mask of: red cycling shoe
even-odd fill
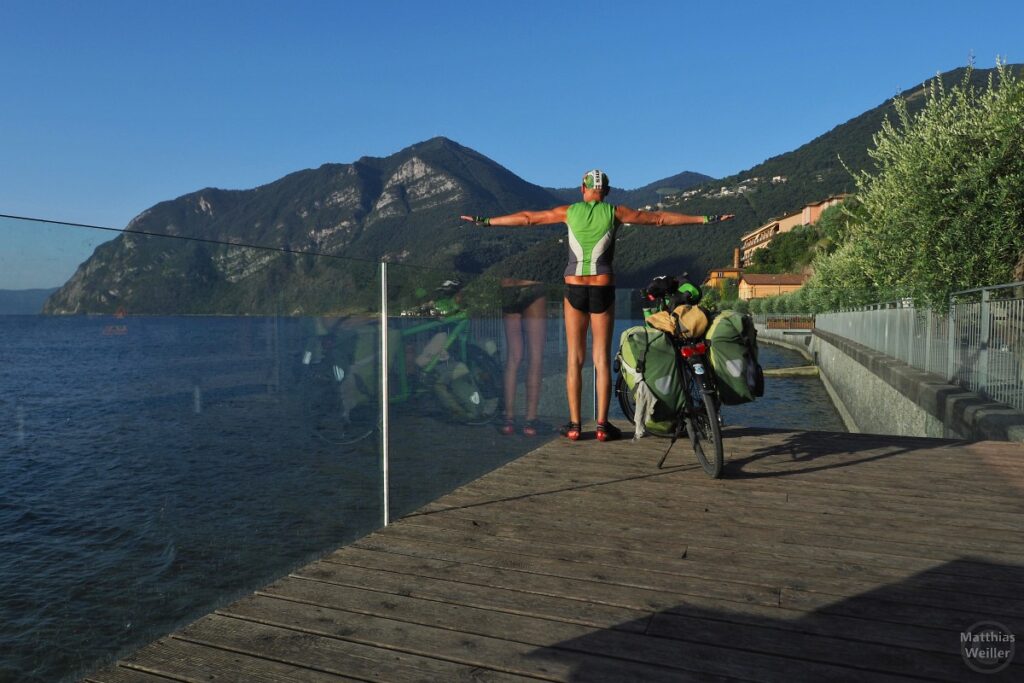
[[[598,440],[602,442],[621,439],[622,435],[621,430],[606,420],[605,422],[598,422],[596,426],[596,435]]]
[[[560,433],[564,436],[573,441],[575,441],[579,439],[582,433],[581,427],[580,423],[574,422],[568,422],[559,429]]]

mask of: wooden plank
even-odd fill
[[[272,604],[271,599],[263,596],[231,606],[231,613],[261,621],[268,619],[286,619],[296,628],[329,634],[333,632],[346,639],[372,641],[407,651],[429,648],[433,653],[451,653],[458,643],[457,656],[466,663],[536,676],[536,663],[557,667],[559,661],[585,659],[586,676],[581,676],[577,664],[571,667],[574,680],[590,680],[590,674],[600,671],[606,676],[613,670],[616,675],[608,680],[621,680],[626,671],[630,680],[647,680],[648,674],[657,673],[657,680],[674,680],[689,674],[746,678],[752,680],[773,680],[792,675],[798,670],[804,675],[818,680],[862,682],[866,676],[863,670],[746,651],[739,658],[728,647],[649,637],[623,631],[581,629],[574,625],[537,619],[527,628],[514,628],[525,622],[521,619],[511,620],[507,627],[500,626],[503,615],[491,615],[489,620],[474,620],[468,625],[464,618],[455,618],[448,627],[420,625],[412,620],[444,623],[446,605],[421,600],[417,609],[408,604],[401,613],[402,627],[398,628],[386,618],[362,614],[356,620],[348,610],[352,602],[343,602],[334,607],[317,607],[314,616],[301,603]],[[871,672],[872,681],[903,680],[880,672]],[[477,632],[491,629],[496,629],[493,635]],[[457,630],[469,626],[474,632]]]
[[[511,552],[477,549],[429,540],[400,538],[396,534],[376,535],[355,543],[356,547],[393,553],[485,566],[511,568],[531,573],[539,573],[572,578],[584,578],[604,583],[660,589],[673,585],[687,593],[700,593],[726,597],[752,590],[759,590],[765,595],[774,594],[781,588],[796,588],[829,596],[832,600],[861,594],[879,587],[879,582],[822,579],[815,576],[793,577],[785,573],[732,571],[727,568],[704,575],[706,565],[690,568],[683,563],[675,565],[675,571],[623,568],[610,562],[602,564],[541,556],[517,555]],[[928,589],[919,585],[903,585],[890,591],[889,600],[949,609],[989,611],[993,615],[1024,616],[1024,601],[1019,598],[967,595],[960,592]]]
[[[955,652],[938,653],[913,649],[887,643],[870,642],[796,631],[783,633],[770,621],[754,625],[672,614],[662,615],[654,615],[648,634],[652,635],[708,644],[725,644],[739,651],[779,655],[796,659],[827,663],[874,672],[880,672],[945,681],[960,681],[964,676],[963,662],[958,647]],[[955,639],[949,639],[951,644],[955,645]]]
[[[357,566],[317,562],[292,572],[293,577],[412,597],[422,598],[525,615],[561,620],[593,627],[633,629],[642,632],[646,627],[647,611],[592,603],[584,600],[548,595],[541,595],[487,585],[477,585],[437,578],[365,569]]]
[[[769,625],[778,632],[776,637],[783,639],[789,638],[789,632],[837,638],[853,642],[871,643],[936,653],[959,654],[959,643],[949,638],[950,632],[924,624],[909,624],[875,621],[842,614],[816,612],[810,613],[782,606],[769,608],[752,605],[744,605],[737,609],[723,603],[695,598],[658,613],[651,618],[660,622],[658,628],[673,629],[672,616],[714,620],[729,624],[760,626]]]
[[[355,677],[361,680],[401,683],[429,680],[459,682],[517,683],[536,679],[455,663],[441,659],[411,654],[298,631],[214,614],[196,622],[174,636],[183,640],[268,659],[300,667]]]
[[[596,509],[582,508],[573,520],[561,520],[563,528],[574,528],[581,536],[598,535],[602,532],[617,535],[639,533],[674,540],[679,548],[705,540],[714,547],[716,539],[769,544],[804,545],[848,549],[913,558],[928,558],[943,562],[958,557],[968,557],[984,562],[1018,566],[1024,563],[1024,555],[1004,550],[995,540],[981,542],[926,534],[901,534],[880,530],[873,534],[852,529],[830,531],[826,524],[808,528],[790,524],[761,525],[752,520],[741,524],[727,515],[716,515],[710,512],[703,515],[676,513],[676,521],[656,518],[624,520]],[[478,519],[487,521],[508,520],[523,524],[535,523],[542,525],[559,514],[557,509],[546,508],[530,514],[516,513],[513,508],[503,507],[472,511]]]
[[[250,656],[196,644],[173,638],[164,638],[123,659],[120,666],[181,680],[198,683],[202,681],[217,680],[251,683],[335,683],[357,679],[286,664],[263,658]]]
[[[448,545],[408,542],[397,539],[370,536],[356,543],[352,547],[415,557],[519,571],[524,573],[584,580],[595,583],[720,597],[727,600],[753,601],[763,604],[777,604],[779,586],[762,583],[753,578],[743,582],[727,581],[709,577],[668,575],[663,573],[625,569],[609,565],[564,562],[547,558],[506,555],[502,553],[463,548]]]
[[[532,476],[525,472],[511,479],[501,476],[503,470],[497,470],[463,491],[472,492],[483,485],[506,489],[520,495],[530,491],[537,496],[576,489],[598,489],[602,487],[619,491],[643,492],[648,497],[673,503],[738,500],[747,508],[766,508],[789,506],[807,510],[830,510],[837,514],[856,514],[880,518],[896,513],[914,517],[941,519],[955,526],[975,527],[1004,530],[1018,530],[1024,519],[1024,504],[1016,498],[1013,505],[995,509],[980,508],[976,501],[951,501],[947,496],[937,496],[931,499],[877,491],[873,493],[836,490],[823,493],[816,487],[802,486],[784,486],[781,481],[765,482],[757,488],[739,487],[732,489],[706,488],[693,481],[682,482],[677,478],[668,481],[661,476],[639,476],[631,478],[592,477],[562,481],[555,475]]]
[[[773,607],[778,605],[778,594],[773,592],[764,593],[763,589],[735,592],[729,600],[720,596],[690,595],[678,589],[679,583],[667,589],[657,589],[602,583],[590,580],[528,573],[516,570],[476,565],[463,565],[444,560],[398,555],[356,548],[346,548],[328,557],[324,564],[352,565],[371,570],[386,571],[451,580],[481,586],[493,586],[541,595],[564,597],[607,605],[636,609],[659,610],[668,609],[691,597],[721,600],[723,604],[741,605],[750,603]]]
[[[998,566],[985,567],[982,563],[1019,564],[1019,558],[1001,553],[964,552],[954,548],[931,545],[909,544],[883,536],[873,538],[841,537],[816,530],[741,525],[703,519],[674,525],[654,521],[639,525],[613,517],[600,517],[598,512],[559,518],[556,514],[525,512],[520,508],[480,507],[470,511],[458,510],[454,514],[469,515],[478,523],[513,523],[540,528],[561,528],[584,537],[605,535],[610,536],[632,536],[639,539],[673,539],[686,546],[703,543],[716,547],[759,546],[777,546],[782,551],[799,556],[805,552],[819,553],[830,550],[888,556],[898,559],[945,561],[958,558],[973,559],[975,569],[1001,573],[1013,579],[1015,575]],[[940,537],[935,542],[944,542]]]
[[[655,485],[675,482],[679,487],[700,489],[708,495],[717,491],[724,495],[736,495],[741,490],[752,485],[766,488],[776,480],[798,477],[806,483],[837,485],[841,488],[851,486],[874,492],[905,495],[912,488],[918,497],[966,503],[995,499],[1020,509],[1019,488],[1008,485],[1005,474],[994,475],[986,481],[973,481],[962,469],[945,474],[928,473],[925,465],[904,471],[893,468],[872,475],[863,469],[856,472],[831,472],[826,469],[806,472],[796,471],[730,472],[728,461],[724,479],[699,481],[705,475],[694,466],[663,471],[639,472],[628,477],[609,476],[602,486],[579,478],[576,484],[561,477],[553,487],[548,480],[522,478],[517,482],[504,480],[506,473],[494,473],[475,482],[473,486],[457,490],[436,502],[445,503],[451,497],[465,504],[469,496],[502,492],[507,499],[544,492],[551,493],[585,487],[600,490],[617,480],[642,482],[649,478]]]
[[[621,498],[608,491],[588,491],[584,493],[566,492],[555,498],[539,496],[523,500],[497,500],[478,508],[479,514],[507,514],[513,511],[527,510],[538,518],[563,514],[568,510],[575,516],[604,524],[622,523],[625,519],[634,526],[641,525],[665,530],[701,526],[727,524],[730,530],[743,531],[768,528],[797,531],[820,527],[819,533],[827,527],[829,535],[846,539],[872,540],[881,537],[891,542],[906,544],[911,551],[922,552],[939,547],[954,550],[964,554],[986,554],[1024,563],[1024,540],[1010,537],[1006,532],[981,529],[966,535],[961,528],[932,524],[926,531],[904,530],[895,523],[853,519],[794,511],[771,518],[746,512],[739,506],[724,507],[708,506],[701,512],[686,508],[677,509],[669,504],[656,501],[645,501],[642,507],[625,507]]]
[[[966,495],[962,491],[959,495],[938,494],[909,485],[894,491],[881,489],[852,481],[841,484],[821,481],[814,482],[806,481],[799,477],[776,477],[778,478],[742,479],[730,480],[736,492],[748,488],[754,488],[791,493],[815,493],[821,495],[839,494],[851,497],[862,496],[866,498],[892,501],[897,500],[929,506],[938,506],[944,503],[954,509],[963,508],[976,509],[980,512],[1000,510],[1010,512],[1019,512],[1021,508],[1021,498],[1012,496],[1006,497]]]
[[[518,539],[400,523],[390,527],[385,535],[414,541],[421,540],[512,554],[551,558],[572,562],[584,562],[681,575],[715,576],[723,580],[743,580],[754,575],[772,585],[786,585],[805,588],[812,585],[819,591],[834,585],[850,590],[859,583],[865,590],[886,581],[900,580],[909,587],[929,591],[953,591],[958,596],[967,595],[1001,597],[1016,600],[1020,594],[1020,581],[976,581],[942,575],[923,577],[907,577],[905,571],[832,561],[806,560],[783,557],[751,557],[730,553],[709,557],[709,552],[689,554],[686,548],[669,556],[619,550],[600,550],[576,547],[571,543],[547,543],[538,539]],[[1024,579],[1024,567],[1019,578]]]
[[[855,465],[859,471],[874,475],[891,470],[946,474],[958,472],[989,479],[1003,467],[1017,465],[1024,456],[1024,449],[1015,457],[971,453],[961,448],[909,448],[896,437],[882,445],[869,448],[846,448],[828,440],[811,442],[805,434],[792,443],[781,442],[777,439],[730,439],[727,432],[724,442],[727,460],[737,467],[742,466],[747,472],[786,470],[814,472],[821,469],[815,465],[828,464],[828,470],[844,471]],[[639,442],[623,441],[624,446],[604,444],[587,450],[586,466],[553,448],[531,457],[531,464],[550,470],[552,474],[575,475],[585,473],[601,473],[613,468],[626,475],[641,474],[655,465],[669,445],[668,440],[646,439]],[[677,442],[670,455],[672,465],[694,466],[696,461],[688,441],[682,440]],[[529,470],[529,466],[507,468],[509,474]]]
[[[855,596],[845,600],[836,600],[834,596],[806,590],[782,588],[779,606],[806,612],[820,612],[838,614],[891,623],[910,624],[926,623],[930,626],[947,629],[952,633],[959,633],[972,623],[993,618],[1008,625],[1018,623],[1024,624],[1024,618],[1015,614],[1006,614],[1002,611],[992,611],[988,605],[980,606],[976,610],[964,609],[951,610],[918,602],[910,602],[898,599],[898,593],[894,591],[897,599],[892,599],[888,590],[881,590],[875,594]]]
[[[95,672],[82,679],[83,683],[167,683],[180,680],[152,674],[115,665]]]
[[[718,565],[794,561],[813,566],[823,563],[854,571],[867,571],[889,576],[905,576],[909,573],[925,571],[954,580],[965,578],[978,579],[975,583],[986,591],[993,585],[1001,595],[1004,588],[1019,586],[1020,568],[995,566],[958,559],[956,565],[949,565],[943,560],[924,557],[906,557],[838,548],[788,544],[779,542],[759,543],[750,538],[740,539],[724,538],[712,533],[702,534],[687,531],[684,546],[679,542],[666,542],[666,534],[638,530],[627,536],[604,533],[589,534],[548,521],[543,526],[511,522],[504,518],[489,520],[468,512],[453,512],[440,515],[405,518],[400,524],[453,530],[490,536],[525,540],[572,549],[585,559],[593,552],[603,550],[622,552],[625,558],[635,558],[640,563],[647,556],[678,558],[683,555],[689,560],[712,562]]]
[[[733,500],[754,501],[761,505],[770,505],[768,498],[804,493],[845,495],[845,502],[852,502],[857,496],[891,502],[898,501],[904,510],[913,504],[936,507],[962,517],[987,519],[989,512],[1021,513],[1021,499],[1015,494],[1008,497],[966,495],[963,490],[955,494],[948,492],[929,492],[901,483],[885,488],[855,483],[807,482],[792,478],[750,479],[730,479],[720,484],[706,484],[695,477],[704,475],[695,471],[674,470],[632,478],[645,485],[647,497],[654,499],[679,499],[685,496],[694,500]],[[517,499],[533,496],[552,495],[576,489],[590,491],[618,488],[614,479],[573,484],[547,478],[542,484],[515,491],[497,484],[497,480],[487,477],[470,488],[464,488],[423,507],[414,514],[428,514],[448,508],[487,503],[491,499]],[[694,475],[688,480],[678,478],[685,475]]]
[[[371,616],[325,607],[312,607],[305,604],[263,596],[251,596],[228,607],[218,613],[256,622],[423,656],[441,658],[462,664],[554,681],[575,680],[578,670],[585,669],[596,681],[647,680],[655,681],[710,680],[728,678],[634,661],[624,661],[598,654],[576,652],[498,637],[489,637],[458,630],[418,625],[405,620]]]
[[[972,511],[949,511],[930,506],[918,506],[917,511],[875,510],[868,507],[856,508],[830,505],[819,499],[816,503],[790,503],[785,500],[769,500],[762,496],[745,499],[741,497],[708,495],[677,487],[661,495],[652,494],[649,487],[638,487],[633,483],[590,488],[585,490],[565,489],[552,496],[546,491],[538,492],[535,497],[551,497],[557,506],[566,498],[586,497],[586,502],[597,505],[614,498],[624,501],[646,500],[643,507],[626,504],[619,505],[622,516],[719,512],[772,522],[781,525],[806,527],[808,522],[827,522],[830,527],[883,529],[892,527],[909,530],[923,529],[939,535],[969,533],[972,538],[997,540],[1006,545],[1007,533],[1019,530],[1024,524],[1024,513],[1009,515],[1005,513],[976,513]],[[498,486],[501,495],[486,494],[494,504],[515,502],[504,495],[508,490]],[[481,499],[481,484],[467,495]],[[1024,554],[1024,540],[1009,545]],[[865,506],[870,504],[870,500],[863,500]],[[411,519],[426,515],[411,515]],[[573,503],[574,510],[580,504]]]

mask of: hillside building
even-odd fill
[[[741,267],[749,266],[756,251],[765,247],[778,235],[788,232],[799,226],[812,225],[818,221],[823,211],[844,201],[848,195],[837,195],[817,202],[805,205],[800,211],[794,212],[768,222],[741,237],[742,249]]]

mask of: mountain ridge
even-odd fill
[[[247,191],[206,188],[155,205],[132,219],[128,228],[149,232],[320,253],[327,257],[289,256],[237,246],[185,243],[171,247],[127,233],[103,244],[45,304],[47,313],[106,312],[121,307],[142,312],[187,313],[281,311],[297,314],[318,310],[347,310],[374,306],[365,283],[373,278],[372,263],[383,259],[395,265],[397,288],[413,290],[411,267],[442,272],[517,276],[555,283],[560,280],[564,257],[564,231],[553,227],[526,229],[478,228],[458,221],[459,214],[498,215],[525,209],[543,209],[576,200],[578,188],[546,188],[530,183],[482,154],[441,135],[407,147],[387,157],[364,156],[349,164],[326,163],[314,169],[303,169]],[[693,214],[736,214],[735,221],[676,230],[624,226],[619,232],[616,248],[617,283],[627,287],[645,283],[653,274],[689,272],[696,279],[709,269],[729,263],[740,236],[774,216],[799,209],[806,203],[856,189],[851,173],[871,168],[871,138],[894,108],[889,100],[796,148],[721,180],[687,171],[633,190],[614,189],[612,201],[643,206],[659,198],[667,209]],[[974,70],[972,79],[982,82],[993,70]],[[961,68],[942,75],[944,81],[964,76]],[[902,93],[914,107],[915,88]],[[700,179],[701,184],[672,187]]]

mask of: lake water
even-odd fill
[[[333,429],[309,398],[324,395],[323,377],[302,364],[310,332],[309,320],[244,318],[67,318],[0,316],[0,681],[50,681],[70,679],[142,645],[336,547],[374,530],[383,518],[379,430],[348,444],[364,431]],[[415,406],[396,405],[392,416],[391,471],[392,517],[397,517],[536,447],[541,440],[499,435],[492,425],[472,426],[447,424]],[[727,423],[842,431],[842,425],[817,379],[770,379],[764,399],[724,411]],[[551,321],[545,383],[560,391],[559,321]],[[764,345],[761,358],[766,367],[804,364],[798,354]],[[562,400],[556,395],[540,418],[552,426],[565,420]],[[363,411],[372,417],[379,408],[371,385]]]

